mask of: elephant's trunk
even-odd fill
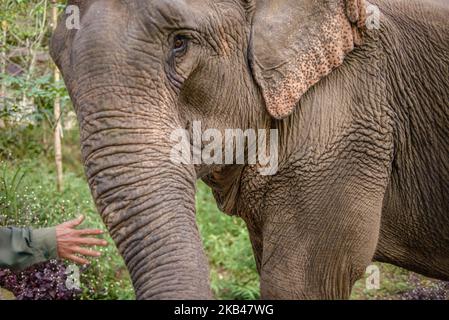
[[[130,271],[138,299],[168,299],[172,298],[195,299],[211,298],[207,261],[203,249],[195,219],[195,186],[196,176],[193,166],[177,165],[170,161],[169,124],[176,125],[173,119],[158,118],[138,111],[139,104],[132,106],[125,100],[120,108],[117,104],[122,100],[119,96],[109,92],[98,98],[85,98],[78,104],[82,110],[80,119],[82,148],[88,181],[98,208]],[[154,110],[155,107],[146,105],[147,110]]]
[[[99,1],[90,3],[83,17],[83,24],[74,37],[70,55],[70,70],[66,70],[65,76],[79,119],[83,156],[88,180],[96,205],[129,269],[138,299],[158,299],[183,298],[192,299],[211,298],[207,260],[201,242],[195,219],[195,185],[196,177],[193,165],[178,165],[172,162],[169,157],[172,144],[169,139],[172,131],[184,125],[177,115],[175,103],[163,82],[163,60],[157,58],[160,51],[158,44],[147,43],[147,50],[135,49],[143,45],[138,35],[140,24],[134,25],[130,22],[136,20],[123,19],[122,15],[126,10],[123,2]],[[139,42],[132,46],[132,41]]]

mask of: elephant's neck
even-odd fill
[[[238,216],[248,220],[244,218],[257,216],[260,211],[260,206],[263,202],[263,198],[266,192],[272,177],[261,175],[258,171],[257,165],[242,165],[240,166],[230,166],[224,167],[219,171],[215,171],[203,178],[203,181],[211,187],[218,206],[220,210],[229,215]]]
[[[237,215],[236,208],[240,186],[241,175],[243,171],[243,165],[237,165],[233,166],[226,166],[214,171],[203,177],[203,181],[209,186],[211,187],[218,206],[220,210],[230,215]]]

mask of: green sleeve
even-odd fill
[[[24,269],[34,264],[58,258],[57,252],[56,229],[54,228],[33,229],[29,228],[0,227],[0,268],[8,268],[18,270]]]

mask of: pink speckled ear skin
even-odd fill
[[[305,92],[334,69],[342,64],[345,57],[357,45],[361,43],[360,30],[364,25],[366,12],[364,0],[337,0],[333,1],[315,0],[263,0],[255,1],[256,5],[253,21],[253,35],[252,62],[256,80],[261,88],[268,112],[273,118],[282,119],[291,114]]]
[[[351,0],[346,2],[346,13],[348,18],[351,23],[352,30],[353,34],[354,44],[357,46],[362,44],[362,40],[360,36],[360,30],[365,27],[366,19],[366,4],[365,0]]]
[[[346,6],[346,10],[347,16],[351,23],[355,24],[359,27],[363,27],[364,22],[365,24],[366,16],[366,5],[364,0],[351,0],[347,1],[344,1]]]

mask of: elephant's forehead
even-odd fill
[[[172,27],[187,27],[192,26],[197,23],[199,19],[207,13],[207,8],[211,1],[205,0],[138,0],[137,8],[145,12],[145,15],[151,17],[154,22],[160,24]]]

